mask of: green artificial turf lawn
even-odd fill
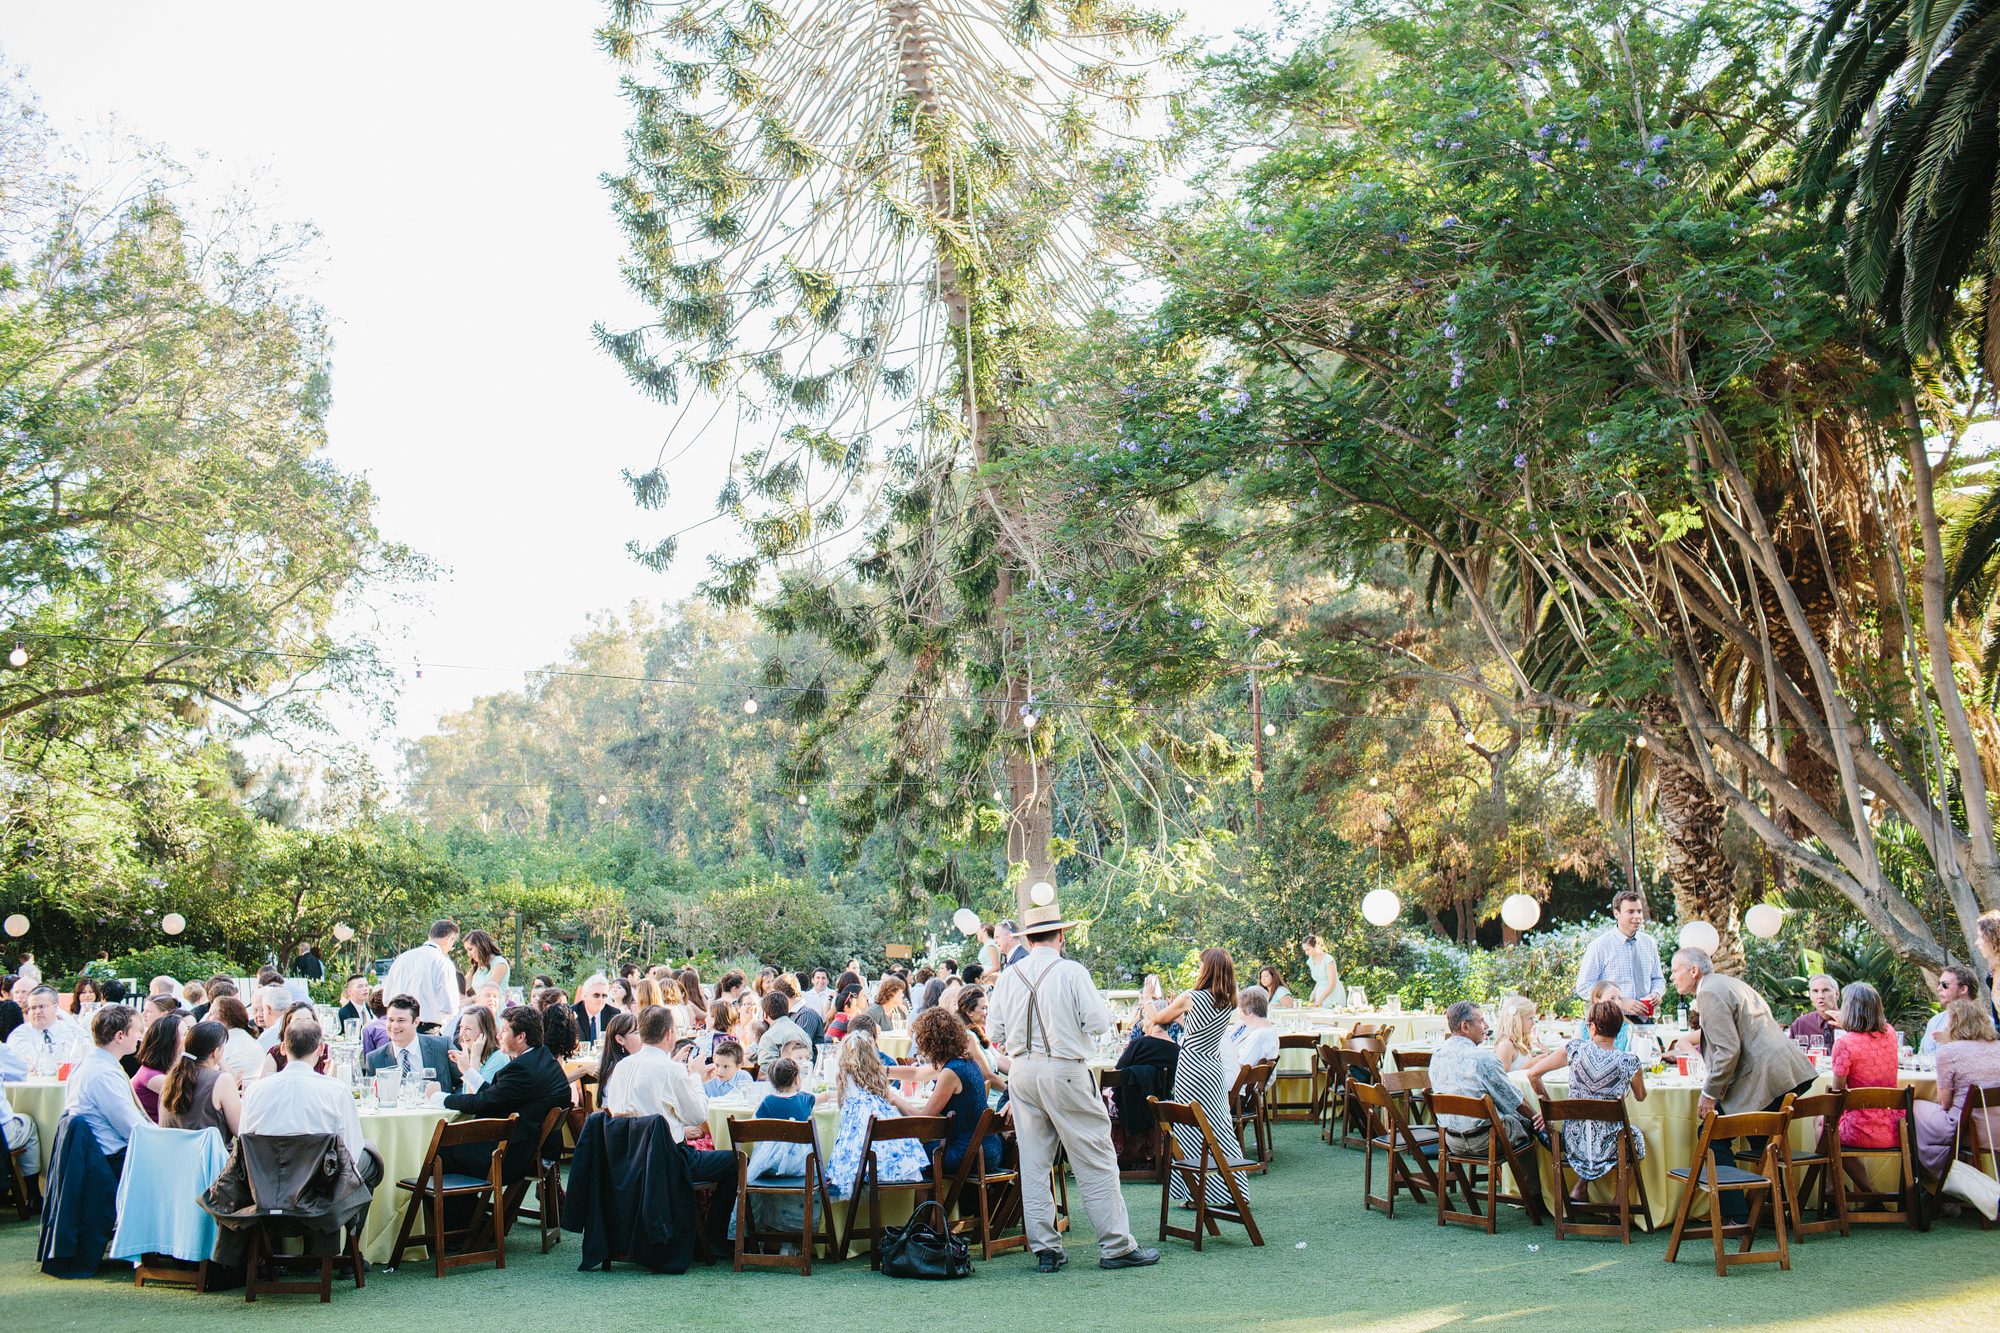
[[[810,1279],[782,1269],[732,1273],[726,1264],[671,1278],[624,1266],[611,1273],[578,1273],[578,1237],[541,1256],[528,1223],[517,1228],[507,1269],[457,1269],[441,1282],[420,1262],[392,1274],[376,1269],[362,1292],[337,1283],[330,1307],[311,1297],[263,1297],[249,1306],[238,1291],[200,1296],[171,1287],[136,1290],[114,1264],[93,1280],[64,1282],[42,1276],[34,1264],[35,1223],[0,1222],[0,1331],[313,1329],[360,1333],[511,1333],[516,1330],[586,1333],[671,1327],[677,1333],[843,1333],[847,1330],[1105,1329],[1125,1333],[1182,1333],[1250,1329],[1414,1333],[1426,1329],[1592,1331],[1728,1328],[1851,1330],[1993,1328],[2000,1310],[2000,1229],[1982,1233],[1974,1216],[1938,1223],[1928,1235],[1880,1225],[1795,1246],[1792,1272],[1761,1264],[1716,1278],[1707,1241],[1688,1244],[1676,1266],[1664,1263],[1665,1235],[1555,1243],[1552,1231],[1509,1209],[1497,1236],[1436,1224],[1434,1214],[1400,1201],[1394,1221],[1360,1207],[1361,1154],[1324,1145],[1311,1125],[1279,1126],[1273,1171],[1250,1181],[1251,1200],[1267,1244],[1259,1250],[1228,1223],[1202,1254],[1170,1240],[1157,1267],[1105,1273],[1084,1235],[1069,1242],[1070,1268],[1045,1278],[1021,1252],[976,1265],[972,1280],[953,1284],[900,1283],[869,1271],[864,1260],[818,1266]],[[1142,1244],[1155,1244],[1159,1190],[1134,1183],[1124,1190]]]

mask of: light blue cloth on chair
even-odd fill
[[[117,1226],[109,1251],[111,1258],[136,1259],[150,1252],[192,1262],[210,1258],[217,1238],[217,1222],[196,1202],[223,1170],[229,1158],[219,1131],[210,1126],[199,1131],[162,1128],[144,1123],[133,1130],[117,1192]]]

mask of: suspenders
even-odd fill
[[[1065,961],[1058,957],[1047,966],[1028,987],[1027,1037],[1023,1054],[1032,1054],[1039,1011],[1038,989],[1044,980]],[[1045,1058],[1054,1059],[1045,1020],[1042,1024],[1042,1053]]]

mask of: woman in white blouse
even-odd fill
[[[238,996],[223,996],[212,1003],[208,1018],[221,1023],[228,1029],[228,1038],[221,1052],[222,1063],[240,1079],[255,1077],[261,1071],[266,1053],[258,1041],[246,1008]]]

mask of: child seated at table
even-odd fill
[[[713,1077],[703,1085],[706,1096],[711,1099],[749,1094],[753,1082],[748,1072],[742,1068],[744,1052],[742,1045],[731,1038],[716,1043],[713,1055]]]
[[[840,1125],[826,1168],[831,1192],[836,1199],[848,1199],[856,1183],[870,1120],[917,1114],[916,1110],[891,1089],[872,1037],[856,1031],[843,1042],[839,1061],[838,1094]],[[921,1180],[930,1159],[917,1139],[897,1139],[878,1144],[873,1148],[878,1180],[884,1183],[907,1183]]]
[[[781,1119],[811,1123],[816,1098],[799,1087],[804,1065],[783,1055],[769,1069],[771,1091],[758,1103],[757,1119]],[[763,1141],[756,1144],[747,1164],[746,1180],[751,1181],[804,1177],[809,1149],[806,1144]],[[794,1194],[750,1194],[749,1199],[753,1221],[758,1230],[797,1233],[804,1229],[803,1201]],[[797,1244],[788,1241],[781,1246],[780,1254],[798,1254]],[[736,1221],[732,1218],[730,1235],[734,1238]],[[816,1223],[824,1225],[828,1219],[816,1218]]]
[[[872,1046],[879,1041],[879,1028],[874,1019],[865,1015],[860,1015],[850,1020],[849,1029],[850,1034],[861,1034],[866,1036]],[[895,1067],[895,1061],[888,1055],[876,1050],[881,1064],[886,1067]]]

